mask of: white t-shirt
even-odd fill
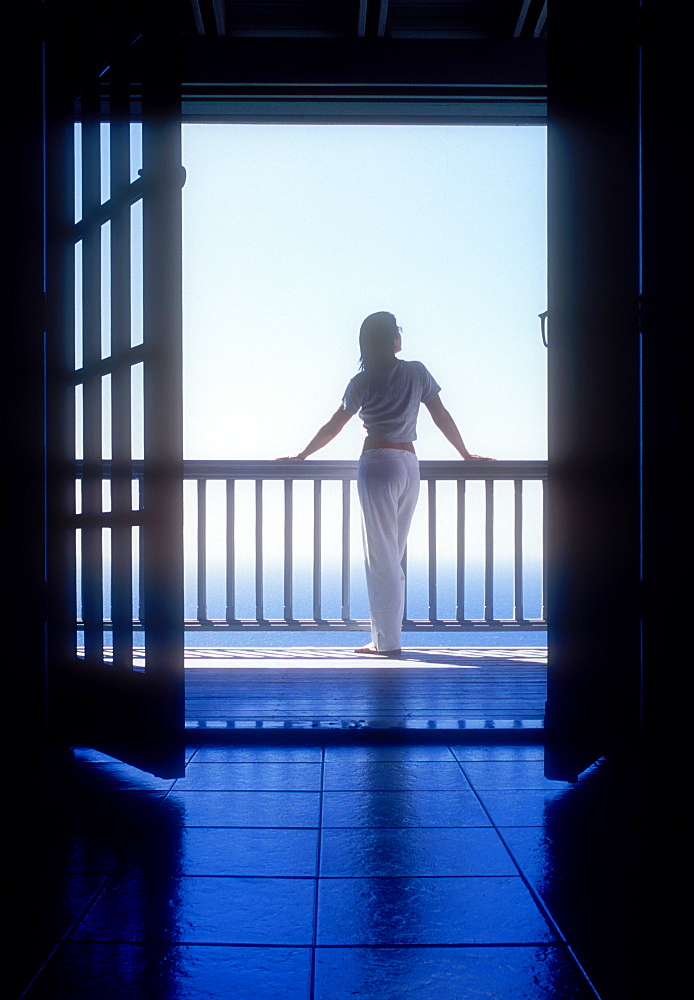
[[[429,403],[441,389],[423,364],[417,361],[404,361],[398,359],[392,367],[359,373],[350,380],[342,401],[342,408],[349,414],[359,413],[365,428],[367,437],[391,443],[404,443],[416,440],[416,424],[420,403]]]

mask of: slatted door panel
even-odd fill
[[[52,729],[161,775],[182,773],[183,697],[181,271],[181,201],[182,175],[174,25],[170,25],[171,46],[161,45],[162,21],[156,25],[157,40],[143,23],[138,42],[113,19],[108,35],[110,48],[98,63],[80,60],[81,77],[72,80],[74,99],[71,144],[65,112],[56,133],[47,172],[60,180],[50,193],[54,225],[49,237],[49,349],[53,364],[49,399],[50,509],[49,589],[54,595],[49,623]],[[82,46],[90,39],[88,24],[81,37]]]

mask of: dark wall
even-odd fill
[[[690,511],[686,469],[691,452],[691,416],[685,402],[691,390],[690,364],[687,360],[692,328],[691,279],[691,155],[686,151],[689,127],[688,98],[691,88],[691,41],[684,25],[684,9],[673,0],[664,4],[645,0],[642,17],[642,234],[643,256],[642,335],[643,367],[643,698],[644,722],[649,738],[682,734],[680,712],[674,708],[682,699],[681,685],[688,663]]]
[[[3,204],[2,302],[3,414],[5,481],[2,520],[2,566],[6,581],[3,602],[5,621],[2,643],[4,665],[3,690],[10,722],[29,734],[43,725],[45,688],[44,649],[44,459],[43,455],[44,339],[43,261],[42,83],[41,3],[29,0],[5,11],[6,37],[12,39],[13,60],[5,60],[6,117],[4,127],[6,143],[1,159]]]

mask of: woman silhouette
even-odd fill
[[[366,317],[359,330],[360,371],[348,384],[341,405],[301,452],[284,460],[302,460],[329,443],[356,413],[360,413],[366,435],[358,467],[358,491],[362,513],[362,530],[372,641],[354,652],[395,658],[401,653],[401,630],[404,611],[405,579],[401,564],[419,490],[419,467],[413,443],[416,439],[416,424],[420,403],[427,407],[436,425],[465,460],[483,458],[469,452],[452,417],[440,400],[440,388],[421,361],[401,361],[395,357],[402,349],[401,329],[390,312],[378,312]]]

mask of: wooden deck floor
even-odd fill
[[[542,729],[546,683],[546,647],[432,647],[406,650],[400,660],[375,660],[342,648],[300,648],[190,649],[186,651],[186,728],[202,730],[354,729],[471,730],[496,729]]]

